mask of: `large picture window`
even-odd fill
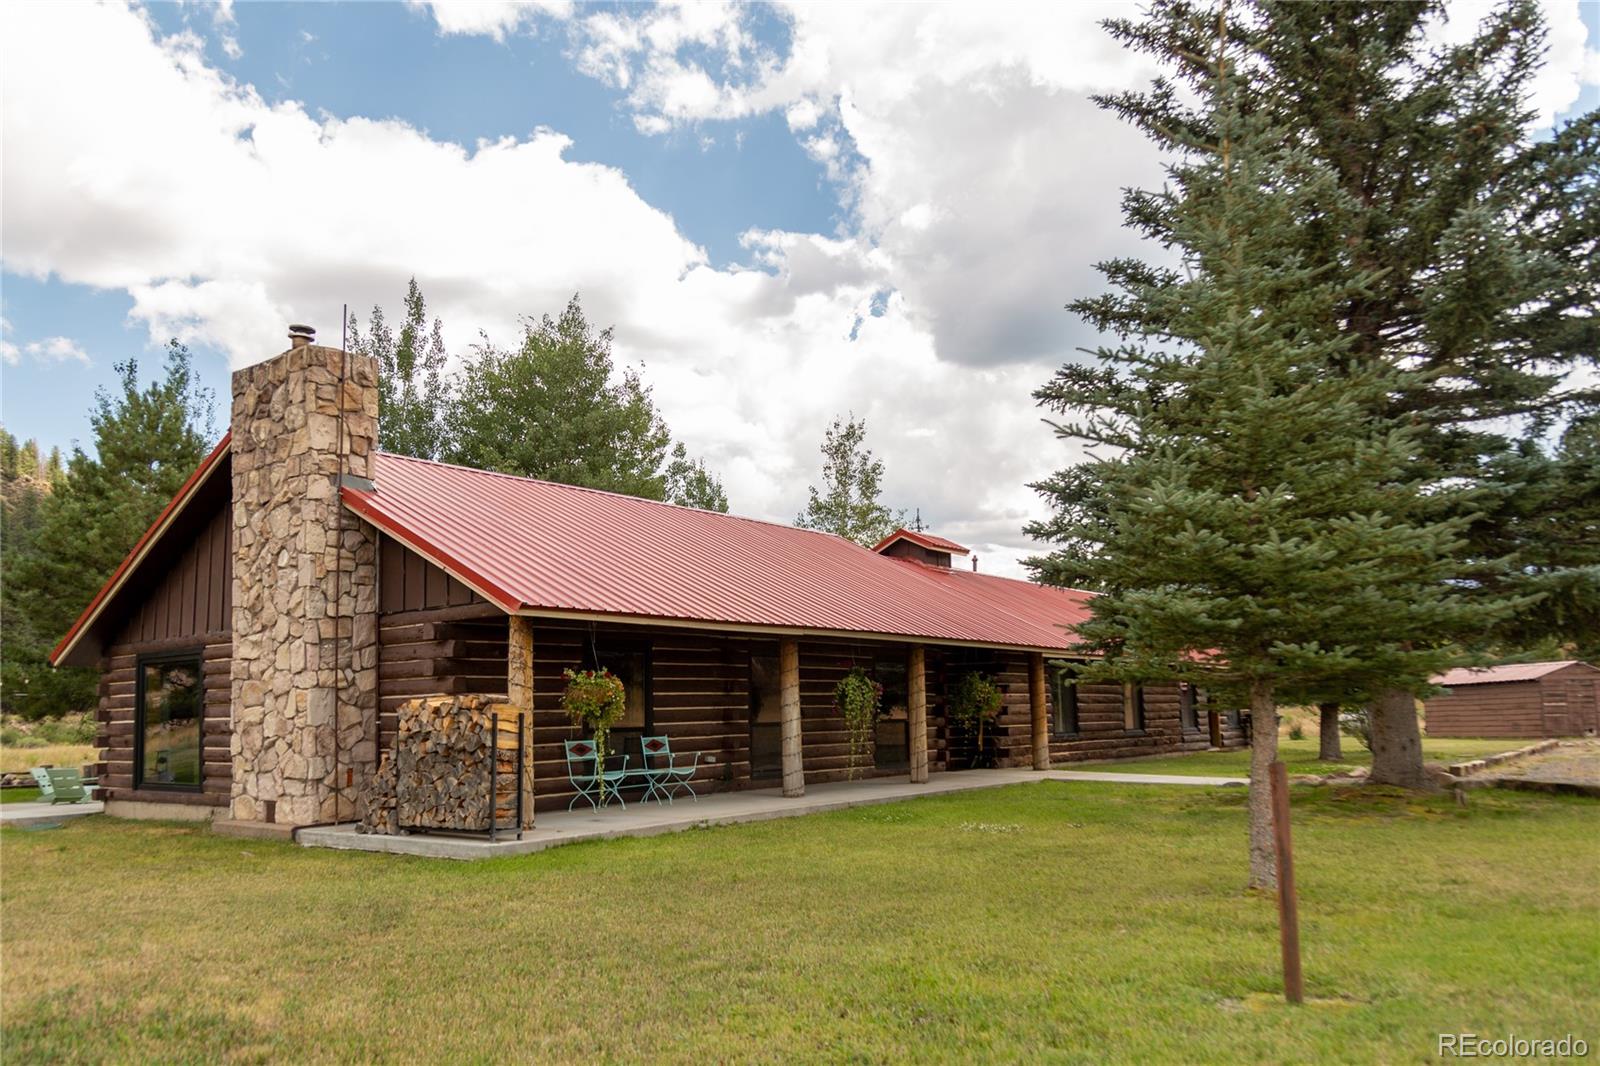
[[[136,787],[144,788],[200,790],[203,777],[203,732],[204,702],[201,656],[198,652],[140,660],[136,700],[135,769]]]

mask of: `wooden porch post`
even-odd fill
[[[507,694],[512,714],[525,714],[523,742],[525,758],[522,786],[523,828],[534,826],[534,656],[533,623],[530,618],[514,615],[509,617],[507,675]]]
[[[798,641],[791,639],[780,640],[779,654],[782,773],[783,793],[787,798],[804,796],[805,789],[802,744],[800,680]]]
[[[907,665],[909,752],[910,780],[912,784],[927,783],[929,776],[928,736],[926,691],[925,650],[923,646],[917,645],[910,648]]]
[[[1032,737],[1032,761],[1034,770],[1049,770],[1050,758],[1044,656],[1040,653],[1031,653],[1030,658],[1030,694]]]

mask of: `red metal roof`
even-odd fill
[[[953,541],[927,533],[911,530],[901,527],[883,539],[870,550],[880,552],[898,540],[904,539],[932,551],[963,555],[970,553],[968,548]]]
[[[59,665],[85,629],[91,625],[159,536],[205,482],[229,448],[232,436],[229,431],[201,462],[123,560],[49,655],[51,665]]]
[[[1566,660],[1531,663],[1517,663],[1481,668],[1461,668],[1453,669],[1433,678],[1433,684],[1449,687],[1488,683],[1516,682],[1534,680],[1553,672],[1580,662],[1576,660]]]
[[[1087,617],[1090,594],[886,557],[834,535],[603,492],[380,453],[376,457],[374,490],[345,485],[341,496],[350,508],[471,586],[509,612],[585,614],[732,626],[879,635],[1046,650],[1068,650],[1076,641],[1069,628]]]

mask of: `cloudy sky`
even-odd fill
[[[107,5],[29,2],[0,5],[3,153],[0,417],[13,433],[51,443],[87,442],[92,394],[130,354],[154,367],[166,337],[180,336],[197,352],[205,382],[225,397],[228,370],[277,353],[288,321],[310,322],[337,344],[341,306],[395,308],[414,274],[457,352],[478,336],[514,341],[519,315],[553,313],[577,290],[593,320],[615,326],[619,357],[641,364],[672,430],[724,478],[735,512],[789,521],[820,474],[819,436],[835,413],[855,411],[887,465],[886,502],[919,511],[934,530],[974,546],[987,570],[1010,573],[1031,549],[1019,529],[1041,506],[1025,485],[1070,459],[1032,408],[1028,393],[1093,338],[1061,306],[1097,289],[1094,261],[1133,249],[1118,220],[1119,188],[1159,180],[1159,162],[1133,132],[1096,111],[1087,94],[1145,82],[1152,70],[1114,47],[1095,23],[1119,8],[1096,4],[578,6],[550,3]],[[1550,0],[1552,54],[1534,101],[1549,120],[1600,104],[1600,4]],[[1459,4],[1447,34],[1466,32],[1477,9]]]

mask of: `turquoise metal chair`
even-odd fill
[[[586,799],[596,811],[614,799],[625,809],[627,805],[620,795],[619,786],[627,775],[628,756],[623,756],[623,768],[616,770],[604,770],[604,758],[592,740],[564,741],[567,775],[577,794],[569,802],[569,812],[580,798]],[[602,797],[602,782],[605,791]]]
[[[643,760],[643,773],[648,784],[643,800],[654,798],[658,804],[664,797],[670,805],[677,791],[684,790],[697,802],[698,797],[691,783],[698,765],[700,752],[695,751],[687,764],[678,764],[670,746],[670,738],[664,735],[654,736],[642,736],[640,741]],[[665,764],[659,763],[664,758]]]

